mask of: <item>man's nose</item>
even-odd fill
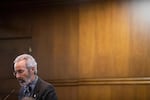
[[[16,73],[15,77],[18,78],[20,78],[20,74],[18,73]]]

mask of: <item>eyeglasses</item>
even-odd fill
[[[24,73],[24,70],[20,70],[13,72],[13,75],[16,76],[16,74],[20,74]]]

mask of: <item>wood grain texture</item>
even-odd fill
[[[149,78],[150,74],[150,64],[149,57],[150,48],[149,44],[150,40],[149,29],[149,22],[137,19],[140,15],[139,11],[135,9],[140,8],[140,7],[137,3],[143,4],[143,1],[139,2],[135,1],[134,2],[128,1],[112,1],[107,2],[103,1],[104,2],[81,3],[69,5],[59,5],[48,7],[39,7],[32,9],[29,11],[24,9],[22,12],[9,13],[11,20],[7,17],[4,19],[7,23],[6,27],[8,25],[23,29],[21,34],[19,30],[17,34],[7,34],[5,37],[3,33],[1,36],[5,42],[1,42],[1,46],[5,48],[6,50],[14,47],[17,48],[18,52],[22,51],[26,46],[22,45],[22,42],[14,43],[14,45],[9,47],[8,44],[10,38],[16,39],[24,37],[31,36],[32,37],[30,42],[32,45],[32,53],[37,60],[38,64],[38,70],[39,76],[51,83],[55,86],[58,94],[59,100],[149,100],[150,98],[149,94],[150,82]],[[10,67],[2,68],[1,82],[3,77],[8,79],[9,75],[4,75],[4,73]],[[4,90],[6,89],[5,93],[12,87],[6,88],[6,85],[1,92],[2,95]],[[1,60],[2,62],[4,56],[2,52]],[[150,5],[150,2],[146,1],[147,5]],[[4,54],[8,52],[2,49]],[[9,56],[7,54],[6,60]],[[23,33],[23,32],[27,32],[28,34]],[[7,18],[9,21],[7,22]]]

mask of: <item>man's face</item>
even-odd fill
[[[15,67],[14,65],[14,74],[18,81],[21,86],[25,86],[31,82],[31,78],[32,74],[31,73],[31,69],[27,68],[26,66],[26,62],[27,61],[24,60],[17,62]]]

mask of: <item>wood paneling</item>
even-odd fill
[[[116,76],[122,77],[126,77],[128,76],[128,72],[129,46],[130,33],[129,26],[130,28],[129,19],[128,9],[124,9],[127,7],[118,6],[117,4],[113,3],[106,3],[108,4],[100,5],[102,4],[97,4],[81,5],[80,10],[80,32],[79,53],[80,53],[79,57],[80,73],[80,77],[118,77]]]
[[[32,31],[33,33],[33,39],[35,46],[34,50],[36,51],[35,54],[37,56],[39,64],[39,72],[40,76],[45,78],[48,79],[62,79],[77,78],[78,72],[78,25],[78,9],[73,6],[69,6],[68,8],[64,7],[56,8],[49,11],[52,13],[49,13],[45,12],[38,13],[34,23]],[[41,14],[41,13],[42,13],[42,17]]]
[[[149,88],[150,82],[149,78],[150,74],[149,66],[150,64],[149,57],[150,48],[149,44],[150,40],[149,29],[148,27],[149,23],[142,20],[138,19],[138,14],[140,15],[136,8],[141,8],[137,5],[137,1],[131,2],[132,1],[108,2],[102,2],[84,3],[84,2],[76,4],[66,5],[59,5],[48,7],[39,7],[29,10],[31,11],[25,10],[22,12],[17,11],[17,12],[8,14],[12,17],[10,24],[8,21],[7,25],[14,26],[30,34],[32,38],[32,53],[37,60],[38,64],[38,70],[39,76],[48,81],[54,85],[58,94],[59,100],[150,100],[149,92]],[[14,43],[17,47],[22,48],[21,44]],[[5,44],[10,43],[9,37]],[[147,1],[146,4],[150,6],[150,2]],[[142,1],[138,3],[143,4]],[[13,36],[18,37],[16,34]],[[7,48],[3,45],[5,49]]]
[[[78,91],[78,87],[76,86],[68,86],[64,87],[57,87],[56,89],[58,97],[59,100],[70,100],[68,99],[75,100],[79,100]]]
[[[28,37],[26,38],[8,38],[6,39],[4,38],[0,40],[0,50],[1,50],[0,54],[1,66],[3,67],[0,67],[0,71],[1,75],[0,74],[0,79],[9,79],[14,78],[13,73],[12,75],[13,69],[13,61],[17,55],[24,53],[29,53],[29,48],[31,48],[32,47],[31,42],[31,36],[30,38]]]

